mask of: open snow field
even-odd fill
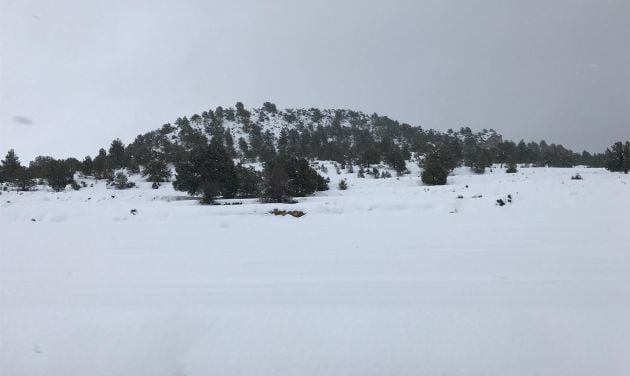
[[[499,170],[478,176],[460,168],[444,187],[424,187],[415,172],[398,179],[356,179],[356,173],[338,175],[330,166],[331,190],[290,205],[260,204],[249,199],[236,206],[201,206],[167,184],[155,191],[144,182],[141,188],[122,191],[106,189],[103,182],[77,192],[3,192],[0,198],[0,375],[173,375],[630,375],[630,177],[597,169],[522,168],[515,176]],[[266,213],[275,207],[305,210],[304,218],[278,217]],[[512,195],[514,203],[499,207],[494,200]],[[337,191],[337,181],[347,176],[349,190]],[[585,179],[578,182],[569,178],[578,171]]]

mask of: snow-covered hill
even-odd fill
[[[629,245],[630,177],[596,169],[522,168],[515,176],[498,169],[484,175],[473,175],[466,169],[457,170],[445,187],[422,187],[415,168],[410,175],[388,179],[360,178],[327,165],[332,189],[289,205],[261,204],[254,200],[242,200],[242,205],[202,206],[166,184],[156,191],[145,182],[139,188],[120,191],[106,188],[102,181],[80,191],[50,192],[2,192],[0,210],[0,374],[5,375],[358,375],[626,375],[630,373],[630,250]],[[274,207],[306,211],[302,218],[268,215]],[[340,178],[347,178],[350,188],[344,192],[335,188]],[[513,202],[498,207],[495,200],[510,196]],[[569,179],[578,172],[584,180]]]

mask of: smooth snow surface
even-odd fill
[[[331,190],[290,205],[260,204],[250,199],[233,206],[201,206],[167,184],[155,191],[145,182],[140,188],[121,191],[106,189],[104,182],[77,192],[2,192],[0,205],[0,376],[30,375],[345,375],[630,375],[630,177],[595,169],[522,168],[513,176],[500,169],[478,176],[460,168],[444,187],[423,187],[415,171],[398,179],[356,179],[356,173],[338,175],[330,164]],[[278,217],[266,213],[274,208],[305,210],[304,218]],[[337,191],[337,181],[345,176],[349,183],[348,191]],[[512,195],[513,203],[500,207],[494,201]],[[569,178],[578,171],[585,179],[578,182]]]

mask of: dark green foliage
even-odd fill
[[[190,135],[190,127],[182,126],[186,129],[173,128],[170,124],[165,124],[161,129],[142,135],[137,136],[133,143],[128,146],[126,150],[128,155],[140,166],[146,166],[151,159],[154,153],[161,153],[167,162],[173,162],[183,157],[185,150],[185,146],[174,144],[172,140],[175,135],[176,130],[179,129],[182,137],[186,139],[186,146],[201,141],[195,139],[195,135]]]
[[[140,173],[140,167],[138,163],[137,162],[135,157],[131,157],[128,162],[127,167],[129,173],[135,174]]]
[[[236,116],[238,117],[245,118],[249,119],[250,115],[249,111],[246,110],[242,102],[237,102],[235,106],[236,110]]]
[[[7,154],[4,160],[1,161],[1,167],[0,182],[8,182],[13,184],[17,178],[22,166],[21,165],[18,157],[13,149],[10,149]]]
[[[515,160],[516,156],[517,149],[517,145],[511,141],[504,141],[496,145],[495,152],[495,158],[496,162],[500,163],[502,168],[503,165]]]
[[[241,151],[243,158],[252,158],[252,156],[249,149],[249,146],[246,140],[242,137],[240,137],[238,141],[239,147],[239,148]]]
[[[86,156],[82,162],[81,165],[80,172],[85,176],[91,176],[93,173],[93,161],[91,157],[90,156]]]
[[[327,191],[329,188],[330,179],[329,177],[325,178],[320,177],[322,176],[317,175],[316,180],[316,191]]]
[[[244,198],[251,198],[260,197],[261,193],[262,181],[262,173],[261,173],[250,167],[250,168],[245,167],[239,164],[236,168],[236,172],[238,181],[238,187],[237,196]]]
[[[532,163],[533,161],[532,155],[533,153],[523,140],[520,140],[518,144],[517,145],[515,153],[514,160],[520,161],[522,163]]]
[[[265,112],[272,113],[277,113],[277,108],[275,104],[268,102],[264,102],[263,105],[263,109]]]
[[[216,198],[220,196],[227,198],[233,197],[236,193],[238,189],[238,180],[234,163],[223,147],[212,145],[195,148],[190,153],[189,157],[176,165],[176,177],[172,184],[176,190],[185,191],[191,195],[202,194],[202,203],[207,204],[213,203]]]
[[[459,139],[454,137],[444,142],[445,153],[444,158],[446,158],[445,162],[449,170],[452,170],[459,166],[461,161],[463,157],[462,145]]]
[[[516,163],[512,162],[511,161],[508,165],[508,168],[506,169],[506,173],[516,173],[517,171],[517,167]]]
[[[606,167],[609,171],[614,172],[623,172],[627,174],[630,170],[630,141],[626,141],[625,143],[617,142],[607,149],[605,153],[605,159]]]
[[[380,163],[380,155],[378,151],[375,147],[368,147],[362,154],[361,162],[362,164],[367,166],[368,167],[372,164],[376,164]]]
[[[276,152],[274,144],[274,137],[272,132],[268,130],[262,134],[262,144],[258,155],[260,160],[264,162],[270,160],[276,156]]]
[[[490,167],[492,164],[492,154],[491,150],[484,147],[479,146],[474,149],[474,153],[471,157],[470,161],[471,165],[470,166],[475,173],[479,174],[483,174],[486,168]]]
[[[229,108],[224,111],[225,119],[229,121],[235,121],[235,113],[234,109],[230,108]]]
[[[207,144],[208,140],[206,136],[199,130],[194,128],[190,125],[190,121],[185,117],[181,118],[178,118],[175,123],[178,127],[179,131],[179,136],[181,144],[180,146],[185,150],[190,150],[197,147],[201,147]],[[177,161],[181,156],[176,156],[178,157],[172,158]]]
[[[449,172],[450,174],[452,163],[452,157],[449,153],[447,148],[440,146],[442,147],[437,147],[431,152],[426,155],[423,161],[423,171],[421,175],[422,182],[428,185],[446,185]]]
[[[27,167],[20,166],[14,181],[14,184],[19,191],[28,191],[32,189],[36,185],[32,175],[30,169],[26,168]]]
[[[301,197],[312,194],[316,191],[328,190],[327,180],[322,177],[309,165],[307,160],[288,156],[278,156],[265,163],[263,174],[263,190],[261,200],[264,202],[291,202],[293,197]]]
[[[58,192],[64,190],[67,185],[72,183],[73,179],[74,172],[66,161],[62,160],[53,160],[47,165],[46,178],[49,186],[54,190]]]
[[[107,157],[107,154],[105,150],[101,148],[98,154],[94,159],[92,165],[92,170],[95,178],[98,179],[108,179],[108,180],[113,178],[114,170],[111,166]]]
[[[402,174],[406,169],[406,164],[405,160],[404,155],[401,149],[394,145],[384,154],[384,162],[396,171],[398,175],[402,175]]]
[[[225,148],[230,157],[233,158],[237,157],[237,155],[236,151],[234,147],[234,140],[232,135],[229,129],[225,129],[223,140]]]
[[[29,163],[29,169],[30,173],[33,178],[44,179],[46,175],[50,162],[54,160],[54,158],[47,156],[37,156],[34,160]]]
[[[82,163],[78,160],[78,159],[70,157],[72,158],[67,158],[65,161],[67,166],[71,171],[75,172],[80,171]]]
[[[110,167],[114,169],[118,169],[127,166],[127,157],[125,151],[125,147],[120,139],[116,139],[111,142],[108,155],[110,162]]]
[[[171,171],[167,164],[165,156],[159,153],[152,153],[151,158],[147,162],[142,171],[142,175],[147,181],[155,183],[160,183],[164,182],[169,181],[171,175]]]
[[[281,155],[283,155],[287,154],[288,144],[288,132],[286,128],[282,128],[284,129],[281,129],[277,144],[278,148],[277,152]]]
[[[114,177],[113,181],[113,185],[118,189],[125,189],[128,181],[128,179],[125,173],[121,172],[117,172]]]
[[[76,182],[77,181],[73,179],[70,184],[72,189],[76,191],[80,190],[83,187],[81,186],[85,187],[85,184],[86,183],[82,182],[84,185],[80,185],[80,184]]]
[[[348,185],[346,179],[343,179],[339,181],[338,185],[338,189],[341,190],[346,190],[348,189]]]

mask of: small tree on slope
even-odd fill
[[[424,157],[423,165],[424,169],[421,176],[422,182],[428,185],[446,185],[448,175],[451,170],[452,163],[451,158],[446,149],[442,147],[438,147]]]
[[[13,149],[10,149],[7,154],[4,160],[1,161],[1,167],[0,182],[6,181],[12,184],[17,180],[19,174],[22,167],[18,158]]]

